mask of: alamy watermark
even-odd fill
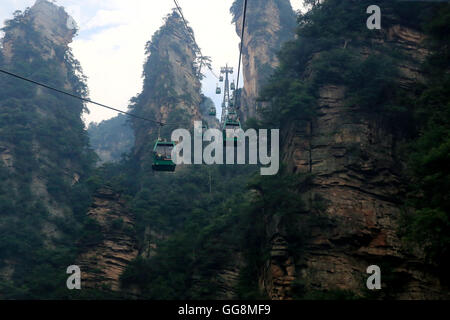
[[[366,9],[367,14],[371,14],[367,20],[366,24],[368,29],[371,30],[380,30],[381,28],[381,8],[377,5],[371,5]]]
[[[255,129],[249,129],[245,132],[241,129],[229,129],[225,130],[225,138],[222,131],[217,129],[209,129],[199,135],[194,133],[193,145],[193,158],[192,155],[192,142],[191,133],[185,129],[178,129],[172,132],[171,140],[179,142],[172,151],[172,158],[175,164],[179,165],[184,164],[205,164],[209,165],[218,164],[224,164],[224,151],[225,153],[225,164],[229,165],[238,164],[242,165],[245,164],[255,165],[260,164],[268,167],[261,167],[260,171],[262,175],[276,175],[279,170],[279,129],[271,129],[269,134],[269,130],[265,129],[260,129],[258,133]],[[194,132],[202,131],[202,122],[197,120],[194,124]],[[203,148],[205,142],[209,143]],[[270,149],[268,146],[270,141]]]
[[[66,281],[66,285],[69,290],[81,290],[81,270],[79,266],[76,265],[72,265],[67,268],[66,273],[70,275]]]
[[[366,280],[366,285],[369,290],[380,290],[381,288],[381,270],[379,266],[376,265],[372,265],[367,268],[366,272],[372,275]]]

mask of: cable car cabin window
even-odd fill
[[[173,162],[171,154],[175,146],[175,142],[164,142],[158,141],[155,145],[154,149],[152,169],[155,171],[161,171],[174,172],[177,165]]]
[[[155,149],[155,155],[161,160],[171,160],[171,154],[174,147],[171,145],[157,145]]]

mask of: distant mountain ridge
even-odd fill
[[[124,115],[119,115],[114,118],[97,123],[91,123],[88,128],[89,137],[91,146],[100,158],[100,164],[108,162],[116,162],[120,160],[122,155],[130,152],[134,143],[134,136],[128,116]]]

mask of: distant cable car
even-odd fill
[[[211,107],[209,110],[209,115],[212,116],[216,116],[217,112],[215,107]]]
[[[216,94],[221,94],[221,89],[218,85],[218,83],[216,89]]]
[[[223,82],[224,81],[224,77],[222,76],[220,76],[219,79],[220,82]]]
[[[230,86],[231,90],[235,90],[236,88],[234,81],[233,81]]]
[[[227,141],[233,141],[236,147],[239,143],[239,138],[234,135],[235,130],[237,130],[241,129],[241,125],[239,120],[235,119],[232,119],[228,116],[223,127],[223,139],[225,147],[227,145]]]
[[[169,142],[158,139],[158,140],[155,144],[153,151],[153,162],[152,169],[155,171],[164,171],[171,172],[175,171],[176,165],[173,161],[172,156],[172,151],[175,146],[175,142],[171,141]]]

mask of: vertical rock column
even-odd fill
[[[258,117],[257,113],[259,102],[256,101],[259,95],[261,90],[278,64],[277,53],[281,48],[283,43],[294,38],[294,33],[296,25],[296,18],[289,0],[262,0],[258,1],[248,1],[247,9],[246,24],[244,35],[243,53],[242,62],[244,85],[243,91],[241,97],[241,106],[239,113],[242,121],[244,122],[250,118]],[[243,0],[236,0],[232,6],[231,11],[234,17],[233,21],[236,25],[236,32],[240,38],[242,30]]]

